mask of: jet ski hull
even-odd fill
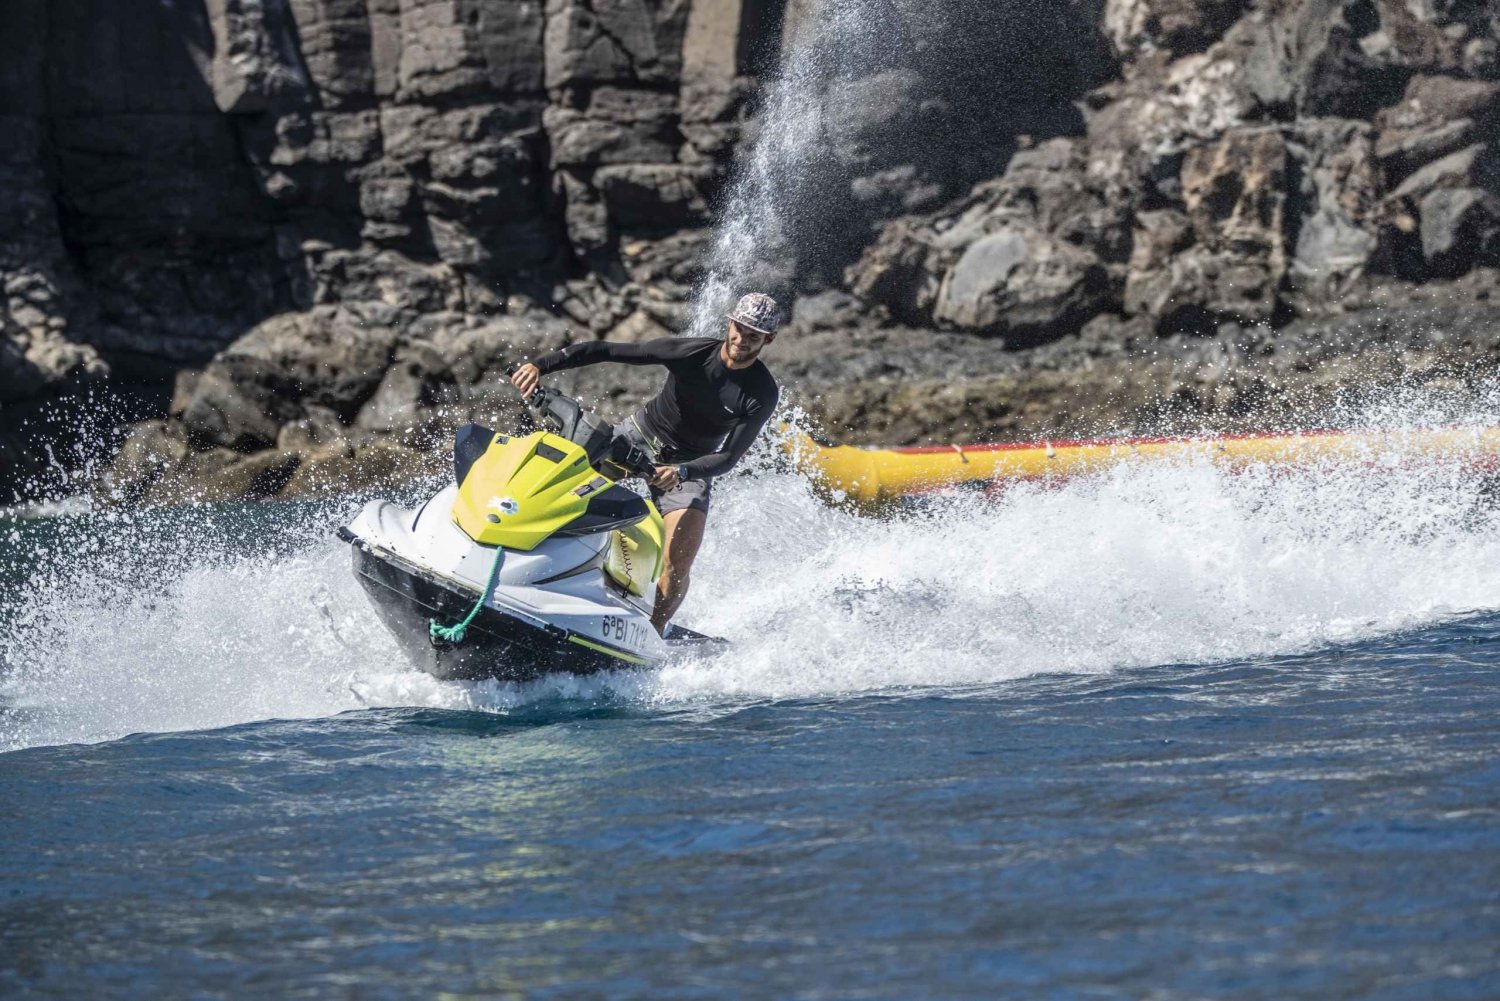
[[[344,540],[351,543],[354,573],[383,621],[414,665],[423,671],[443,680],[479,680],[526,681],[551,673],[587,674],[636,666],[616,653],[604,652],[598,640],[590,640],[545,622],[532,623],[487,604],[473,620],[462,643],[449,643],[430,637],[430,622],[453,623],[465,617],[474,604],[475,594],[453,587],[417,566],[390,553],[378,552],[351,534]]]

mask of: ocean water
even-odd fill
[[[723,654],[685,657],[658,670],[514,685],[442,683],[407,668],[368,608],[332,530],[358,505],[204,507],[129,516],[78,509],[0,523],[0,996],[65,997],[1220,998],[1496,998],[1500,991],[1500,514],[1491,478],[1459,465],[1412,468],[1375,462],[1355,468],[1230,474],[1202,464],[1121,469],[1069,484],[1019,487],[991,500],[958,496],[877,520],[825,507],[793,476],[767,472],[724,480],[683,622],[733,640]]]

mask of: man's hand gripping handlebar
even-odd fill
[[[518,389],[524,399],[529,401],[538,388],[540,380],[540,372],[535,364],[527,362],[514,367],[509,374],[511,383]]]
[[[620,458],[621,464],[641,476],[658,489],[671,490],[680,483],[678,466],[669,465],[654,465],[650,460],[648,454],[632,446]],[[536,365],[528,362],[513,367],[508,373],[511,383],[521,394],[525,403],[535,409],[541,408],[543,399],[540,389],[540,372]]]

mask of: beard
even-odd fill
[[[729,353],[737,360],[746,361],[751,360],[755,360],[763,350],[766,345],[763,343],[754,347],[749,347],[742,344],[738,346],[731,343],[729,347]]]

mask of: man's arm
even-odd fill
[[[770,402],[761,406],[755,413],[736,424],[727,437],[720,451],[682,464],[689,478],[700,478],[722,475],[734,467],[748,450],[769,419],[775,407],[775,397]]]
[[[694,339],[667,337],[641,343],[602,341],[579,342],[538,357],[533,362],[541,374],[581,367],[601,362],[609,361],[632,365],[669,364],[683,358],[699,345]]]
[[[640,343],[597,341],[578,342],[562,349],[541,355],[531,362],[522,365],[511,375],[511,381],[525,397],[536,389],[541,376],[549,373],[609,361],[632,365],[671,364],[691,354],[700,344],[693,339],[670,337]]]

